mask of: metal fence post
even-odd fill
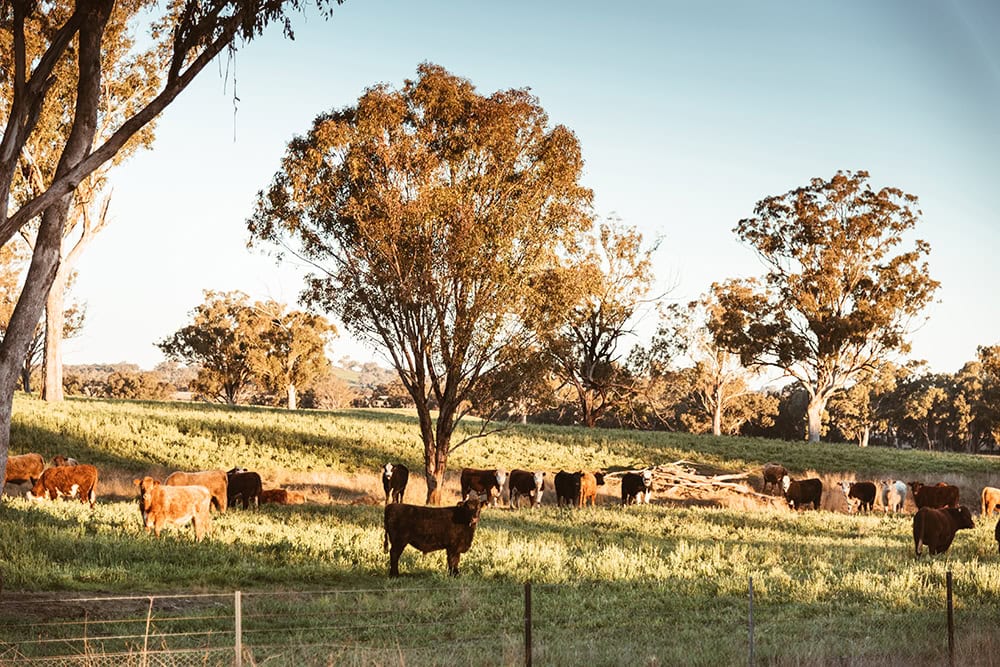
[[[242,667],[242,600],[241,591],[237,590],[234,596],[235,639],[235,667]]]
[[[749,667],[753,667],[755,662],[755,648],[753,608],[754,604],[753,584],[752,575],[749,578],[749,603],[748,626],[748,640],[749,650],[748,663]]]
[[[948,645],[949,663],[950,667],[954,667],[954,630],[953,607],[953,582],[951,569],[946,572],[947,606],[947,619]]]
[[[525,610],[524,614],[525,630],[524,644],[525,652],[525,667],[532,667],[532,620],[531,597],[531,584],[528,580],[524,585],[524,592]]]

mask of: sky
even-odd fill
[[[912,334],[912,357],[926,360],[933,371],[953,372],[975,357],[977,346],[1000,343],[1000,315],[994,294],[1000,282],[1000,219],[994,207],[1000,174],[1000,2],[969,0],[631,2],[475,2],[348,0],[325,22],[314,9],[294,18],[295,40],[287,41],[276,28],[208,68],[159,118],[154,146],[113,170],[112,221],[82,256],[73,295],[88,306],[84,333],[65,344],[66,364],[133,362],[148,370],[164,359],[156,343],[187,324],[205,289],[241,292],[295,306],[306,269],[247,247],[246,222],[258,191],[269,184],[289,140],[305,131],[320,112],[352,105],[367,87],[383,82],[397,88],[427,60],[471,81],[482,95],[509,88],[530,88],[554,123],[576,132],[586,163],[582,182],[594,191],[597,218],[613,216],[661,243],[655,270],[667,300],[687,301],[705,292],[713,281],[763,274],[761,262],[732,232],[740,218],[751,216],[755,202],[845,170],[868,170],[872,187],[895,186],[919,197],[923,216],[913,236],[930,242],[930,274],[942,284],[923,324]],[[379,353],[352,340],[342,329],[329,356],[381,361]],[[656,325],[652,313],[639,324],[636,344]]]

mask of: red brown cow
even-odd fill
[[[212,502],[212,495],[208,489],[200,485],[177,485],[167,486],[163,485],[158,481],[148,476],[141,479],[134,479],[133,484],[139,487],[140,494],[139,499],[143,523],[147,532],[153,531],[158,538],[165,524],[182,525],[192,522],[196,540],[201,541],[205,535],[211,531],[210,506]]]
[[[259,506],[262,489],[262,481],[258,473],[241,468],[235,468],[226,472],[227,478],[227,506],[234,506],[239,498],[242,502],[243,509],[247,509],[252,502],[255,508]]]
[[[935,508],[950,507],[958,507],[959,503],[959,490],[957,487],[941,483],[934,486],[925,485],[920,482],[909,482],[909,485],[913,491],[913,496],[915,504],[918,509],[925,507]]]
[[[67,457],[63,455],[55,455],[51,460],[50,464],[54,467],[63,466],[72,466],[79,465],[79,462],[75,459],[71,457]]]
[[[395,464],[387,463],[383,466],[382,481],[385,494],[385,503],[396,502],[402,502],[404,497],[406,487],[408,483],[409,471],[407,467],[400,463]]]
[[[579,507],[584,507],[589,500],[591,506],[596,506],[597,487],[604,484],[604,476],[603,472],[588,472],[580,471],[580,478]]]
[[[45,462],[41,455],[34,453],[29,453],[21,455],[14,455],[8,457],[4,483],[22,484],[29,481],[33,486],[40,477],[45,467]]]
[[[305,501],[303,494],[285,489],[262,489],[260,496],[260,503],[264,504],[267,503],[286,505],[303,504]]]
[[[453,576],[458,576],[460,555],[469,550],[478,524],[481,507],[478,497],[474,496],[453,507],[428,507],[396,503],[386,505],[384,512],[384,550],[390,553],[389,577],[399,576],[398,561],[406,546],[411,545],[424,553],[439,550],[446,550],[448,571]]]
[[[547,474],[543,471],[529,471],[516,469],[511,471],[508,477],[509,497],[510,507],[519,508],[521,495],[527,496],[531,507],[533,508],[540,504],[544,488],[544,479]]]
[[[98,475],[97,469],[91,465],[68,466],[51,467],[45,470],[27,495],[29,499],[35,500],[79,497],[80,501],[84,503],[89,502],[91,508],[95,506]]]
[[[507,480],[507,472],[501,468],[489,470],[467,468],[463,468],[460,476],[461,496],[463,500],[467,500],[473,491],[481,497],[485,496],[486,501],[495,507],[502,496],[503,488]]]
[[[784,496],[792,509],[796,509],[800,508],[804,505],[811,503],[815,509],[819,510],[821,506],[822,488],[822,481],[817,478],[812,478],[796,481],[792,481],[788,475],[785,475],[782,482]]]
[[[782,480],[784,476],[788,474],[784,466],[780,464],[771,462],[764,465],[762,470],[763,482],[762,493],[767,493],[769,485],[772,492],[776,489],[781,489]]]
[[[185,486],[200,485],[208,489],[212,497],[212,503],[219,512],[225,512],[228,504],[228,477],[225,470],[212,470],[210,471],[187,472],[177,471],[167,477],[163,484],[167,486]]]
[[[964,528],[975,528],[969,509],[964,506],[939,509],[928,507],[921,507],[914,516],[913,525],[913,532],[916,557],[920,556],[924,543],[928,546],[930,554],[944,553],[950,546],[957,531]]]
[[[981,516],[986,517],[991,516],[994,510],[1000,509],[1000,489],[988,486],[983,488],[981,495],[982,504],[981,509]]]

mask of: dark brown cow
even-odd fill
[[[596,506],[597,487],[604,484],[604,476],[603,472],[587,472],[579,471],[580,478],[579,507],[584,507],[589,500],[591,506]]]
[[[384,511],[384,550],[390,553],[389,577],[399,576],[398,561],[406,546],[411,545],[424,553],[439,550],[446,550],[448,571],[453,576],[458,576],[460,555],[469,550],[478,524],[481,507],[478,497],[474,496],[453,507],[428,507],[396,503],[388,504]]]
[[[781,489],[782,481],[783,477],[788,474],[787,470],[780,464],[771,462],[764,465],[762,470],[763,482],[762,493],[766,493],[770,485],[772,493],[776,489]]]
[[[33,486],[41,475],[45,467],[45,462],[42,456],[36,453],[29,453],[21,455],[13,455],[8,457],[4,483],[22,484],[29,481]]]
[[[225,512],[228,504],[228,477],[225,470],[212,470],[208,471],[188,472],[177,471],[167,477],[163,484],[167,486],[183,486],[200,485],[208,489],[212,496],[212,503],[219,512]]]
[[[789,504],[794,509],[800,508],[804,505],[811,503],[815,509],[819,510],[821,506],[822,488],[822,481],[817,478],[812,478],[796,481],[792,481],[788,475],[783,478],[782,485],[784,496]]]
[[[581,488],[581,475],[578,473],[571,473],[564,471],[559,471],[554,478],[554,486],[556,494],[558,507],[562,507],[564,503],[568,506],[575,506],[579,504],[579,500]]]
[[[487,470],[483,469],[463,468],[460,475],[461,496],[463,500],[467,500],[473,491],[481,497],[485,496],[487,500],[492,506],[496,506],[498,501],[502,496],[503,488],[507,480],[507,472],[502,468]]]
[[[529,497],[529,505],[533,508],[540,504],[544,488],[544,479],[547,474],[543,471],[529,471],[517,469],[511,471],[508,477],[509,497],[509,505],[514,508],[519,508],[521,495]]]
[[[79,465],[79,462],[75,459],[71,457],[67,457],[63,455],[55,455],[51,460],[50,464],[54,467],[63,466],[72,466]]]
[[[1000,520],[998,520],[995,530],[995,540],[997,541],[998,545],[998,551],[1000,551]]]
[[[400,463],[395,464],[387,463],[383,466],[382,481],[385,494],[385,503],[394,502],[402,502],[404,497],[406,487],[408,483],[409,471],[407,467]]]
[[[942,483],[932,486],[913,481],[908,484],[913,491],[914,502],[917,508],[928,507],[932,508],[959,507],[959,488]]]
[[[268,503],[286,505],[303,504],[305,501],[303,494],[297,492],[284,489],[262,489],[260,496],[260,504]]]
[[[262,481],[258,473],[241,468],[235,468],[227,472],[227,506],[234,506],[239,498],[242,502],[243,509],[247,509],[252,501],[255,508],[259,506],[262,489]]]
[[[623,475],[621,489],[621,499],[622,505],[637,504],[648,504],[651,498],[652,482],[652,470],[644,470],[641,472],[628,472]]]
[[[97,469],[91,465],[68,466],[51,467],[45,470],[27,495],[29,499],[35,500],[79,497],[80,501],[84,503],[89,502],[91,508],[95,506],[98,475]]]
[[[914,516],[913,525],[913,532],[916,557],[920,556],[924,543],[928,546],[930,554],[944,553],[950,546],[957,531],[964,528],[974,528],[971,512],[966,506],[941,508],[921,507]]]
[[[871,482],[856,482],[842,481],[841,487],[848,505],[848,509],[849,513],[856,510],[871,512],[874,507],[877,491],[875,484]]]
[[[212,495],[208,489],[200,485],[182,486],[163,486],[159,481],[147,476],[142,479],[134,479],[133,483],[140,488],[139,501],[143,524],[147,532],[153,531],[158,538],[165,523],[183,526],[190,521],[193,525],[196,540],[201,541],[207,532],[211,531],[210,507],[212,500]]]

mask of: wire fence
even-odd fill
[[[661,588],[658,598],[639,584],[618,589],[615,594],[589,586],[506,584],[307,591],[92,597],[35,597],[11,600],[0,596],[0,666],[15,665],[130,667],[242,665],[528,665],[707,664],[697,649],[703,642],[729,642],[722,664],[755,664],[758,644],[771,642],[766,616],[756,612],[751,578],[744,600],[720,599],[720,603],[689,610],[683,623],[674,623],[678,610],[666,604],[670,592]],[[947,579],[947,648],[940,655],[953,663],[955,654],[951,575]],[[944,626],[945,609],[934,612]],[[718,661],[718,646],[711,654]]]

